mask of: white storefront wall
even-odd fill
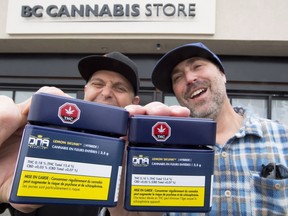
[[[288,56],[288,30],[287,26],[288,14],[288,1],[284,0],[269,1],[265,0],[244,0],[240,1],[234,0],[185,0],[179,1],[155,0],[151,1],[143,0],[126,0],[121,2],[112,0],[108,2],[87,0],[83,1],[75,0],[71,1],[63,0],[45,0],[41,1],[31,0],[0,0],[0,52],[56,52],[77,53],[88,52],[99,53],[117,50],[127,53],[164,53],[178,45],[196,41],[203,41],[219,54],[232,55],[284,56]],[[96,3],[98,7],[98,16],[71,16],[71,4],[79,9],[81,5],[94,7]],[[117,4],[123,7],[124,15],[115,15],[113,7]],[[29,17],[29,6],[31,10],[31,17]],[[112,16],[108,16],[110,11]]]

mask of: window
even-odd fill
[[[0,90],[0,95],[4,95],[7,96],[11,98],[13,98],[13,91],[4,90]]]
[[[19,103],[24,101],[28,99],[29,97],[33,95],[34,91],[15,91],[15,97],[14,99],[15,103]]]
[[[271,119],[285,124],[288,125],[288,99],[282,100],[284,99],[273,99],[272,102],[272,112]]]
[[[247,109],[247,111],[257,116],[274,120],[288,125],[288,95],[279,96],[272,94],[251,94],[239,93],[235,94],[231,93],[227,93],[231,101],[232,106],[241,106]],[[164,103],[169,106],[173,105],[177,105],[179,104],[175,96],[165,95],[164,98]]]
[[[267,118],[268,117],[267,114],[268,111],[267,106],[267,100],[263,99],[253,98],[232,98],[231,101],[232,106],[240,106],[244,108],[249,112],[259,117]]]
[[[20,103],[24,101],[34,94],[36,90],[34,91],[29,91],[15,90],[17,91],[11,90],[0,90],[0,94],[3,95],[5,95],[11,98],[16,102],[14,103]],[[77,94],[77,92],[66,92],[66,93],[75,98],[76,98]]]
[[[164,104],[169,105],[167,106],[175,105],[179,105],[179,104],[175,96],[165,96],[164,99]]]

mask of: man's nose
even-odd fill
[[[188,83],[192,83],[196,82],[198,78],[197,73],[193,72],[190,68],[186,68],[188,69],[185,69],[185,78],[187,82]]]
[[[111,95],[112,91],[112,90],[111,86],[107,85],[105,85],[102,89],[101,94],[107,96]]]

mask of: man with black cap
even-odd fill
[[[288,128],[284,125],[279,124],[267,119],[258,118],[249,114],[242,108],[232,108],[226,92],[226,75],[222,63],[218,57],[202,43],[191,43],[175,48],[163,56],[159,61],[155,67],[152,74],[152,81],[156,88],[168,93],[174,93],[180,105],[187,107],[190,111],[190,116],[198,118],[211,118],[217,122],[217,128],[215,152],[215,161],[212,210],[208,215],[288,215],[288,168]],[[167,213],[168,216],[193,215],[195,214]],[[263,172],[263,168],[267,170],[266,165],[272,163],[272,169],[267,173]],[[159,104],[157,109],[161,109]]]
[[[136,64],[128,57],[118,52],[112,52],[105,55],[93,55],[82,58],[79,62],[78,67],[81,75],[87,82],[84,89],[84,100],[122,107],[133,104],[137,105],[140,100],[138,96],[139,84],[138,73]],[[109,211],[104,208],[99,212],[99,207],[85,205],[87,206],[72,205],[68,206],[52,205],[42,207],[30,205],[12,205],[16,208],[26,212],[32,212],[26,214],[14,209],[7,203],[1,204],[3,194],[0,193],[0,214],[7,208],[9,208],[12,215],[23,216],[61,216],[65,215],[74,216],[95,216],[99,215],[103,216],[110,215],[120,216],[131,215],[143,215],[136,212],[129,212],[124,210],[122,196],[119,196],[119,202],[118,206],[109,210]],[[22,118],[21,122],[24,123],[27,121],[27,109],[25,116],[21,110],[24,105],[20,105],[12,104],[11,101],[5,98],[3,102],[6,106],[2,106],[1,114],[10,112],[10,115],[4,115],[15,119]],[[12,149],[11,141],[8,140],[9,145],[3,146],[4,150],[0,151],[0,156],[2,152],[12,152],[14,156],[8,157],[8,153],[5,156],[6,160],[1,161],[0,157],[0,167],[5,167],[4,164],[14,164],[13,157],[16,161],[17,149],[13,148],[20,144],[15,142],[14,134],[12,134],[11,138],[15,144]],[[62,95],[65,93],[59,89],[51,87],[44,87],[39,91]],[[8,180],[2,188],[2,179],[0,174],[0,191],[5,191],[5,197],[10,195],[6,193],[9,189]],[[20,120],[10,120],[14,123],[13,127],[17,128],[18,125],[21,129]],[[152,216],[161,214],[146,213],[142,214]],[[2,144],[5,140],[0,137],[0,148]],[[17,114],[19,108],[21,114]],[[10,109],[5,109],[9,105]],[[25,105],[26,109],[30,105]],[[5,124],[8,120],[3,120]],[[9,171],[9,175],[14,173]],[[121,192],[124,187],[120,187]],[[2,130],[6,137],[5,131]],[[28,104],[31,102],[26,102],[24,103]],[[1,173],[5,173],[2,169]],[[2,102],[0,98],[0,103]],[[2,122],[1,117],[0,122]]]
[[[78,67],[81,75],[87,82],[84,89],[84,100],[117,106],[121,107],[125,107],[129,105],[138,105],[140,100],[139,96],[137,96],[139,88],[139,82],[137,68],[136,64],[126,56],[118,52],[112,52],[103,56],[93,55],[85,57],[79,61]],[[124,209],[123,204],[123,196],[124,178],[122,178],[122,183],[120,188],[119,199],[117,207],[109,208],[109,213],[106,208],[101,209],[99,216],[109,215],[114,216],[130,216],[137,215],[158,216],[162,215],[161,213],[143,212],[129,212]],[[125,177],[123,173],[121,177]]]
[[[87,82],[84,89],[84,100],[97,102],[111,105],[115,106],[124,107],[130,104],[138,104],[140,99],[137,95],[139,88],[139,83],[137,67],[135,63],[131,59],[124,55],[118,52],[112,52],[103,56],[99,55],[93,55],[82,58],[79,62],[78,67],[81,75]]]

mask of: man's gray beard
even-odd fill
[[[195,118],[206,118],[216,120],[217,117],[220,110],[219,106],[215,106],[215,104],[211,105],[207,110],[201,112],[197,112],[197,111],[198,110],[193,107],[188,107],[190,111],[190,117]]]
[[[225,95],[222,93],[218,92],[215,97],[213,97],[212,101],[209,102],[210,105],[208,109],[203,111],[196,111],[198,110],[197,108],[198,106],[202,106],[205,102],[202,104],[197,104],[197,106],[193,106],[193,104],[186,103],[178,100],[179,104],[186,107],[190,110],[190,117],[195,118],[207,118],[215,120],[220,112],[221,109],[224,102]]]

